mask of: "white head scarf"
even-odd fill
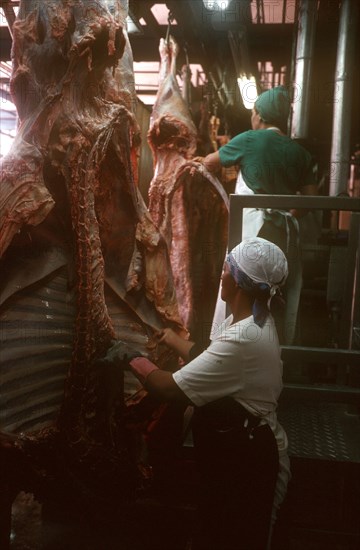
[[[252,237],[254,238],[245,239],[230,252],[239,268],[242,271],[256,283],[264,283],[268,284],[270,288],[282,286],[284,284],[288,274],[288,266],[286,258],[283,252],[278,246],[271,242],[259,237]]]
[[[271,299],[276,293],[280,286],[284,284],[288,274],[288,266],[286,258],[281,249],[273,243],[264,239],[257,237],[244,240],[229,253],[227,260],[230,266],[232,276],[238,285],[254,296],[255,300],[253,307],[254,321],[262,327],[269,312]]]

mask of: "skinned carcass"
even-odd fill
[[[204,346],[208,339],[217,296],[227,242],[228,204],[228,197],[219,180],[196,161],[191,161],[197,147],[197,130],[191,118],[188,107],[183,98],[176,79],[176,59],[179,47],[171,35],[168,42],[161,38],[159,50],[160,54],[160,82],[157,97],[153,109],[148,138],[154,157],[154,176],[149,188],[149,211],[167,242],[170,251],[171,263],[181,317],[192,338],[197,341],[203,340]]]
[[[106,353],[118,338],[131,343],[160,366],[177,366],[177,358],[155,344],[152,337],[156,329],[170,325],[185,336],[178,310],[166,243],[151,219],[137,188],[136,151],[139,144],[138,129],[133,113],[136,102],[132,70],[132,55],[126,31],[127,0],[22,0],[13,31],[13,71],[11,87],[21,124],[11,151],[2,161],[0,196],[1,303],[0,308],[2,351],[0,358],[1,398],[0,472],[0,509],[7,508],[19,489],[31,490],[40,496],[49,493],[59,495],[64,489],[85,494],[87,503],[98,511],[110,501],[107,512],[133,496],[148,474],[140,459],[144,439],[163,409],[142,390],[133,376],[124,372],[120,361],[106,359]],[[6,535],[0,542],[6,547]]]

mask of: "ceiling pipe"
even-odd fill
[[[359,13],[359,5],[357,1],[349,0],[343,0],[340,9],[340,18],[338,36],[338,42],[335,79],[332,138],[329,194],[335,196],[342,192],[346,192],[349,174],[350,152],[351,112],[353,80],[354,72],[358,70],[354,62],[356,36]]]
[[[309,129],[309,117],[311,93],[311,75],[314,47],[316,26],[317,4],[317,0],[300,0],[299,11],[298,27],[296,43],[295,66],[295,77],[293,87],[293,109],[291,129],[291,136],[294,138],[307,138]]]
[[[228,103],[226,94],[224,90],[224,83],[222,82],[219,83],[218,80],[212,71],[209,71],[208,74],[209,79],[214,87],[214,91],[219,100],[221,104],[225,106]]]

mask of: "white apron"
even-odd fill
[[[300,255],[292,253],[288,258],[289,268],[289,274],[286,285],[286,306],[284,320],[284,336],[286,345],[292,345],[295,338],[299,303],[302,284],[302,269]],[[290,241],[290,223],[295,229],[298,236],[299,234],[299,226],[296,218],[288,212],[280,210],[268,209],[243,208],[242,240],[252,237],[257,236],[264,222],[264,217],[266,212],[277,212],[285,217],[288,245]],[[210,335],[210,340],[216,332],[219,326],[225,319],[228,315],[226,311],[226,304],[221,298],[221,282],[220,284],[212,324]],[[239,170],[234,194],[245,195],[255,194],[247,185],[242,176],[241,170]]]

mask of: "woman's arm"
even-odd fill
[[[153,363],[145,357],[136,357],[129,362],[130,369],[133,373],[143,385],[147,391],[165,401],[174,401],[188,403],[190,402],[184,393],[175,382],[171,373],[160,369]]]
[[[173,374],[167,371],[161,370],[145,357],[134,357],[129,363],[132,372],[150,393],[165,401],[176,401],[184,403],[193,403],[198,406],[219,398],[235,393],[244,388],[245,380],[244,369],[239,369],[239,364],[242,364],[242,348],[237,342],[221,341],[213,342],[209,348],[196,358]]]
[[[211,153],[205,157],[203,163],[206,168],[209,172],[214,173],[219,172],[222,167],[220,159],[219,151],[215,151],[217,152]]]
[[[174,401],[186,403],[190,403],[190,401],[185,394],[176,383],[173,378],[172,373],[158,369],[150,374],[146,380],[145,389],[154,395],[166,401]]]

